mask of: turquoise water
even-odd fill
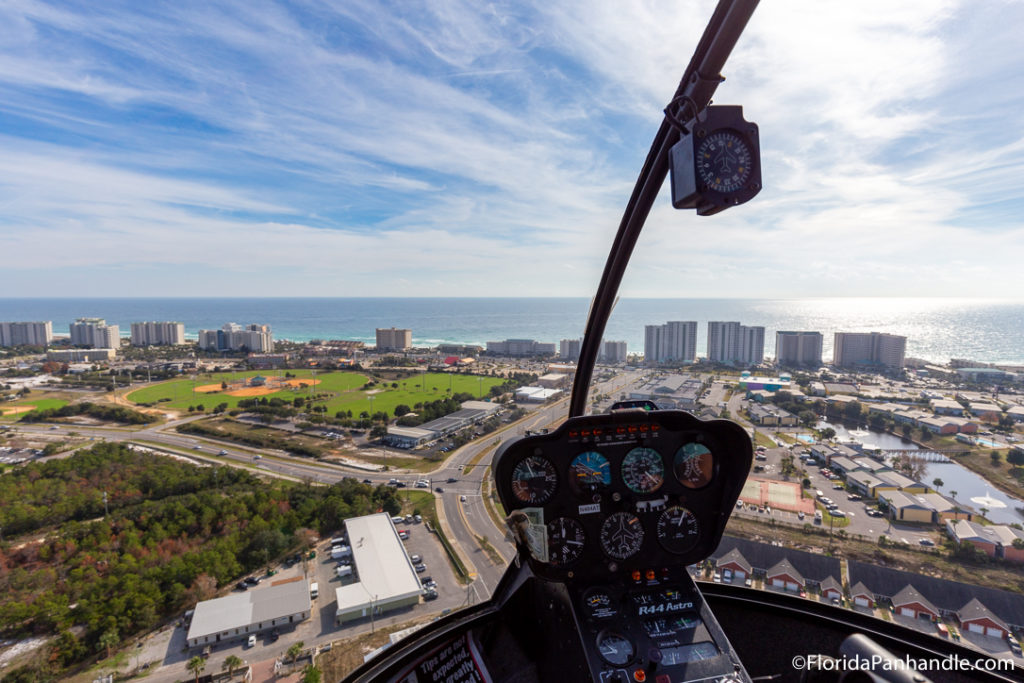
[[[549,342],[581,337],[591,300],[584,298],[204,298],[0,299],[0,321],[51,320],[55,334],[68,335],[68,324],[78,317],[104,317],[127,337],[131,322],[150,320],[173,320],[185,323],[187,337],[194,339],[199,329],[217,329],[227,322],[270,324],[276,338],[303,341],[317,338],[373,341],[376,327],[410,328],[416,345],[435,345],[442,342],[479,344],[509,338],[526,338]],[[965,299],[900,299],[809,298],[788,300],[748,299],[621,299],[609,319],[605,339],[627,341],[629,353],[642,352],[645,325],[677,320],[698,321],[697,355],[706,354],[707,320],[734,320],[750,326],[765,326],[765,355],[773,358],[776,330],[814,330],[823,333],[823,358],[830,361],[835,331],[876,331],[907,336],[907,356],[945,363],[952,357],[1024,365],[1024,303]]]

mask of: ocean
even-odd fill
[[[490,341],[521,337],[550,343],[582,336],[590,301],[583,298],[113,298],[102,299],[0,298],[0,321],[51,320],[55,335],[68,335],[69,324],[78,317],[100,317],[120,326],[122,337],[130,334],[130,323],[148,320],[184,322],[187,337],[194,339],[199,329],[217,329],[227,322],[270,324],[276,340],[351,339],[374,343],[376,327],[411,328],[415,345],[432,346],[441,343],[485,344]],[[907,336],[907,356],[943,363],[955,358],[1024,366],[1024,302],[996,300],[920,298],[806,298],[794,299],[620,299],[604,334],[607,340],[626,341],[629,353],[643,352],[644,326],[675,320],[698,320],[698,356],[706,351],[706,323],[710,320],[765,326],[765,357],[773,358],[776,330],[814,330],[824,334],[823,357],[830,360],[834,332],[882,332]]]

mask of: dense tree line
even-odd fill
[[[428,402],[417,403],[412,407],[416,414],[407,414],[398,419],[398,424],[402,426],[416,426],[445,416],[461,409],[461,403],[473,399],[471,394],[459,392],[452,396]]]
[[[155,421],[155,417],[121,406],[102,404],[96,404],[89,402],[81,402],[54,409],[37,410],[24,414],[19,421],[28,423],[48,421],[58,418],[83,415],[104,421],[132,424],[145,424]]]
[[[325,536],[338,529],[345,518],[381,510],[396,514],[400,507],[392,488],[367,486],[350,479],[325,488],[285,482],[266,483],[243,471],[229,468],[198,467],[160,456],[136,453],[116,444],[102,444],[64,460],[30,465],[0,478],[0,496],[16,505],[0,507],[5,543],[0,552],[0,632],[5,637],[54,633],[49,652],[24,680],[52,680],[65,667],[111,647],[202,600],[214,597],[219,586],[227,585],[308,542],[313,530]],[[35,530],[36,538],[11,538],[18,523],[21,530]],[[104,515],[102,493],[107,491],[109,514]]]

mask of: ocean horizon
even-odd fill
[[[585,297],[462,297],[342,298],[338,297],[78,298],[0,298],[0,321],[50,320],[56,336],[67,336],[69,324],[79,317],[98,317],[119,326],[122,338],[130,335],[130,323],[151,320],[184,322],[188,339],[195,339],[199,329],[216,329],[229,322],[270,324],[275,338],[302,342],[314,339],[349,339],[374,343],[376,328],[411,328],[414,346],[434,346],[444,343],[484,345],[488,342],[518,337],[553,343],[582,336],[591,300]],[[823,358],[831,358],[834,332],[880,332],[907,336],[907,356],[943,363],[955,358],[1011,365],[1024,365],[1024,302],[992,299],[878,298],[803,298],[789,299],[717,298],[621,298],[614,309],[603,338],[626,342],[629,353],[643,352],[644,326],[676,320],[698,321],[697,354],[706,353],[707,321],[737,321],[747,326],[765,326],[765,356],[774,357],[775,331],[808,330],[823,333]]]

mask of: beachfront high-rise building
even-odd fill
[[[598,360],[608,363],[618,363],[627,361],[627,342],[623,341],[604,341],[601,346],[601,349]]]
[[[47,346],[53,339],[51,320],[43,322],[0,322],[0,347],[23,346]]]
[[[412,337],[410,329],[384,328],[376,328],[376,347],[378,351],[397,351],[406,350],[412,347]]]
[[[559,359],[568,360],[574,361],[578,360],[581,352],[582,339],[564,339],[560,341],[559,350]]]
[[[645,325],[645,341],[644,354],[645,362],[651,363],[660,362],[694,362],[696,355],[696,343],[697,325],[696,321],[670,321],[663,325]]]
[[[224,351],[245,350],[256,353],[267,353],[272,352],[274,348],[270,325],[251,324],[244,327],[235,323],[227,323],[219,330],[200,330],[198,334],[198,347],[205,350]]]
[[[783,366],[793,366],[800,365],[816,367],[820,367],[822,363],[822,352],[823,336],[820,332],[812,331],[776,331],[776,363]]]
[[[180,345],[185,344],[184,324],[180,322],[149,322],[137,322],[131,324],[131,345],[136,346],[163,345]]]
[[[848,333],[836,332],[834,336],[834,350],[833,365],[837,367],[853,368],[867,366],[881,366],[889,370],[900,370],[904,363],[907,337],[874,332],[868,333]]]
[[[503,341],[488,341],[486,345],[487,354],[500,356],[519,357],[550,356],[556,354],[556,343],[537,342],[531,339],[508,339]]]
[[[708,361],[740,365],[756,365],[762,362],[764,357],[764,340],[765,328],[761,326],[745,326],[737,322],[712,321],[708,323],[707,354]]]
[[[107,325],[105,319],[97,318],[80,318],[70,325],[70,340],[72,345],[91,348],[110,348],[117,349],[120,345],[119,327],[115,325]]]

